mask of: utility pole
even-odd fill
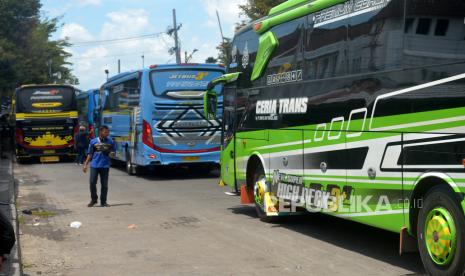
[[[181,50],[179,46],[178,33],[178,29],[176,17],[176,11],[177,10],[173,9],[173,23],[174,33],[175,47],[176,63],[179,64],[181,63]]]
[[[49,71],[49,80],[50,84],[52,80],[53,75],[52,77],[52,61],[50,58],[47,63]]]
[[[144,69],[145,65],[145,57],[143,53],[141,57],[142,59],[142,69]]]
[[[118,74],[121,73],[121,61],[122,60],[118,59]]]
[[[218,10],[216,10],[216,13],[218,21],[220,32],[222,41],[223,43],[227,42],[225,40],[224,34],[223,36],[223,31],[222,26],[219,15]]]

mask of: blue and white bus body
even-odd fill
[[[85,91],[80,91],[76,96],[78,108],[79,118],[79,122],[81,125],[85,125],[91,137],[95,137],[96,131],[98,127],[97,123],[99,122],[99,106],[100,90],[96,89]]]
[[[201,65],[195,64],[185,64],[181,65],[157,65],[143,70],[123,73],[111,78],[102,87],[102,91],[104,106],[102,116],[102,124],[109,127],[113,138],[117,146],[116,160],[126,162],[128,173],[133,173],[137,167],[144,167],[160,165],[185,164],[219,164],[220,154],[221,128],[221,118],[207,120],[204,115],[203,108],[203,96],[210,81],[224,73],[224,68],[218,65],[208,64]],[[222,95],[218,96],[218,113],[222,115]],[[221,87],[216,87],[217,91],[221,91]]]

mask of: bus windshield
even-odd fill
[[[76,110],[76,104],[74,92],[74,89],[67,87],[29,87],[18,90],[16,94],[16,113],[51,113],[71,111]]]
[[[173,91],[205,91],[209,82],[216,78],[221,76],[223,73],[222,71],[206,70],[200,70],[202,69],[194,70],[176,70],[167,70],[153,71],[151,74],[151,79],[153,91],[155,95],[163,95],[168,92]],[[215,90],[217,91],[221,91],[221,87],[216,87]]]

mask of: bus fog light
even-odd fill
[[[157,158],[155,154],[150,154],[149,157],[151,159],[156,159]]]

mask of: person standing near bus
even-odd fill
[[[80,126],[79,131],[74,137],[75,141],[75,148],[77,152],[76,163],[81,166],[84,162],[86,158],[86,150],[88,149],[89,143],[89,134],[86,130],[86,126]]]
[[[102,207],[111,207],[107,202],[108,184],[110,162],[110,158],[114,157],[116,149],[115,143],[109,138],[110,132],[108,126],[101,126],[99,129],[99,137],[92,139],[89,145],[87,158],[83,167],[83,172],[86,173],[90,162],[90,183],[91,201],[88,205],[88,207],[92,207],[98,202],[97,187],[96,187],[98,178],[100,175],[101,188],[100,201]]]

